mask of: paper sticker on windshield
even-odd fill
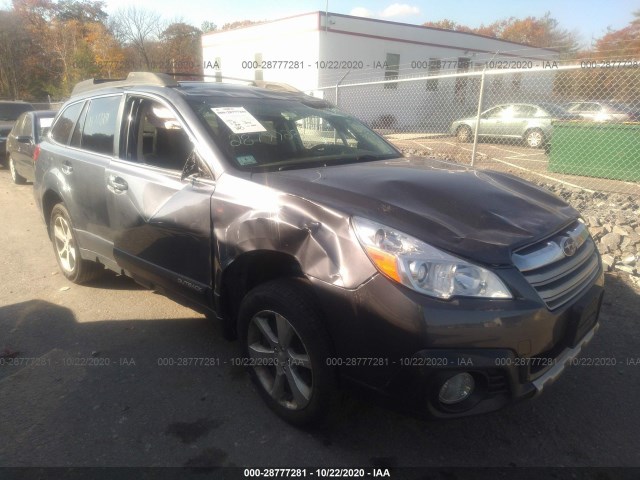
[[[254,117],[243,107],[222,107],[218,108],[210,108],[214,113],[230,128],[232,132],[237,134],[244,133],[265,132],[266,130],[255,117]]]
[[[236,159],[241,166],[252,165],[257,163],[257,162],[253,155],[247,155],[243,156],[237,156]]]

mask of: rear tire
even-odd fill
[[[456,131],[456,136],[457,140],[461,143],[467,143],[471,141],[472,137],[472,132],[470,127],[464,125],[459,127]]]
[[[104,267],[98,263],[82,259],[69,214],[65,206],[61,202],[53,207],[50,219],[50,234],[59,267],[66,278],[72,282],[78,284],[85,283],[98,277],[103,273]]]
[[[545,143],[545,139],[542,130],[536,128],[530,130],[525,133],[525,141],[530,148],[542,148]]]
[[[26,179],[20,175],[17,171],[12,157],[9,154],[8,158],[8,162],[9,168],[11,175],[12,180],[15,184],[22,185],[26,183]]]
[[[327,360],[333,356],[332,343],[319,314],[319,308],[302,281],[294,279],[278,279],[259,286],[249,292],[242,301],[239,312],[238,329],[245,361],[251,377],[264,400],[274,412],[291,424],[302,426],[316,423],[324,417],[333,402],[337,386],[336,368],[327,365]]]

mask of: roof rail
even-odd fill
[[[111,86],[115,87],[139,85],[143,84],[170,87],[176,87],[180,85],[168,75],[162,73],[142,72],[130,72],[126,79],[97,79],[95,78],[79,82],[74,87],[71,94],[72,97],[95,89],[104,88],[107,83]]]
[[[182,76],[208,78],[214,78],[219,81],[214,83],[229,83],[224,80],[229,80],[239,82],[244,82],[252,86],[278,91],[297,93],[301,92],[300,90],[286,83],[262,80],[246,79],[234,77],[214,75],[189,73],[166,73],[167,76],[179,77]]]
[[[288,84],[281,82],[266,81],[260,80],[256,80],[252,83],[258,87],[276,91],[282,91],[286,92],[295,93],[301,92],[300,90]]]

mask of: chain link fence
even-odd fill
[[[557,183],[587,191],[617,193],[640,196],[640,67],[632,62],[586,61],[576,65],[562,65],[554,61],[544,62],[533,68],[525,61],[515,63],[516,68],[487,68],[436,75],[401,75],[381,81],[358,81],[357,75],[346,75],[339,84],[321,88],[322,96],[343,110],[359,118],[409,154],[428,155],[474,166],[511,172],[532,181]]]

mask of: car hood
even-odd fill
[[[358,215],[400,230],[447,251],[486,264],[511,264],[511,251],[546,237],[572,222],[579,216],[578,212],[557,197],[533,185],[510,175],[491,171],[480,171],[434,159],[416,158],[400,158],[391,160],[308,169],[253,174],[251,180],[303,198],[346,215]]]

